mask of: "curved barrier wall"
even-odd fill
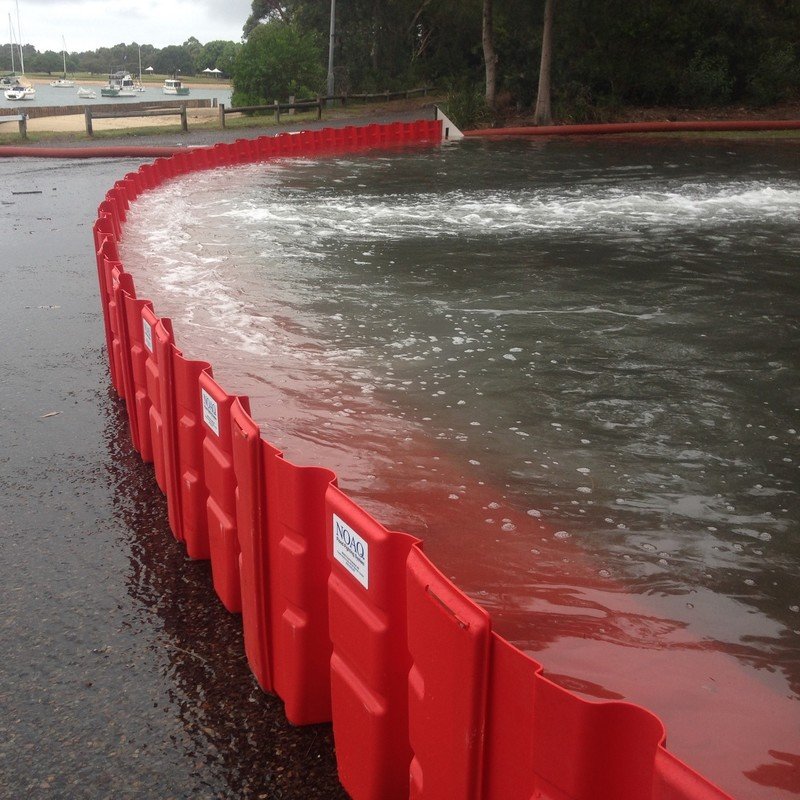
[[[99,284],[112,384],[126,403],[131,439],[144,460],[153,462],[158,485],[167,497],[170,528],[192,559],[210,559],[214,590],[229,612],[241,613],[247,660],[261,687],[283,699],[287,718],[296,725],[332,721],[340,781],[354,800],[720,800],[728,796],[666,750],[664,728],[657,716],[631,703],[587,701],[548,680],[540,665],[493,632],[491,616],[450,582],[424,554],[422,542],[408,534],[388,530],[337,487],[336,475],[323,467],[295,465],[264,437],[249,412],[248,401],[216,383],[209,363],[184,358],[167,319],[159,317],[151,301],[137,297],[133,280],[119,260],[118,246],[130,204],[141,194],[193,170],[288,156],[351,151],[409,143],[434,144],[441,140],[441,122],[421,121],[316,131],[216,145],[158,159],[117,181],[100,205],[94,229]]]

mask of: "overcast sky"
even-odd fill
[[[92,50],[121,43],[151,44],[157,47],[182,43],[193,36],[203,43],[218,39],[238,41],[245,21],[249,15],[252,0],[140,0],[136,3],[122,0],[18,0],[20,25],[23,43],[33,45],[41,52],[47,50],[62,51],[62,35],[69,52]],[[0,43],[9,42],[9,13],[17,36],[17,0],[0,0]]]

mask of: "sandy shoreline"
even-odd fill
[[[92,127],[96,131],[121,130],[135,128],[169,126],[180,127],[180,118],[174,114],[172,115],[107,119],[92,119]],[[28,132],[50,132],[54,133],[85,132],[86,127],[83,113],[62,116],[30,118],[27,124]],[[188,108],[187,113],[187,123],[190,127],[194,124],[206,123],[211,119],[217,119],[219,115],[218,109],[212,108]]]

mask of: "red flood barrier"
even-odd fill
[[[233,466],[237,482],[236,499],[236,522],[241,553],[239,558],[243,630],[246,657],[261,687],[283,698],[288,719],[297,725],[330,720],[330,697],[328,673],[331,646],[328,634],[326,585],[328,564],[324,543],[325,491],[336,479],[331,471],[317,467],[299,467],[284,459],[282,453],[261,438],[260,430],[238,398],[230,408]]]
[[[165,452],[165,410],[161,394],[169,389],[161,385],[169,378],[165,374],[165,366],[156,345],[158,338],[169,341],[172,336],[168,321],[158,319],[149,304],[142,307],[140,316],[133,327],[137,337],[142,339],[145,356],[144,368],[146,389],[144,405],[146,409],[140,434],[142,444],[149,441],[149,446],[155,471],[156,482],[163,493],[167,493],[167,470]]]
[[[336,475],[324,467],[295,465],[265,437],[250,414],[247,398],[233,395],[218,384],[207,361],[186,359],[175,341],[170,321],[158,316],[151,301],[137,298],[133,279],[120,263],[118,245],[130,206],[140,194],[188,172],[269,158],[441,141],[441,122],[424,120],[408,124],[371,125],[239,141],[160,158],[117,181],[100,206],[94,232],[97,271],[112,384],[127,406],[132,443],[145,460],[153,460],[157,484],[166,493],[170,528],[192,559],[210,559],[214,591],[229,612],[241,612],[246,659],[260,686],[283,699],[287,718],[296,725],[332,721],[340,781],[354,800],[720,800],[728,796],[665,750],[663,724],[650,712],[628,703],[587,701],[548,680],[540,665],[493,632],[490,615],[449,581],[422,552],[420,540],[387,529],[338,488]]]
[[[336,477],[331,471],[323,468],[298,466],[283,458],[271,444],[265,443],[263,449],[265,485],[267,493],[267,522],[271,563],[270,599],[273,636],[274,689],[285,702],[286,717],[294,724],[306,724],[329,721],[331,712],[329,669],[331,647],[328,626],[328,599],[326,586],[329,568],[325,547],[325,493]]]
[[[149,302],[145,302],[141,307],[141,314],[133,323],[141,333],[143,349],[146,354],[144,366],[146,391],[144,403],[146,410],[140,433],[143,446],[149,433],[152,456],[157,484],[167,498],[169,524],[175,538],[185,542],[182,522],[179,474],[178,431],[174,361],[176,351],[170,319],[156,317]]]
[[[240,550],[236,524],[236,479],[233,466],[233,446],[230,413],[234,397],[225,392],[209,374],[201,373],[199,379],[204,436],[202,445],[203,459],[203,469],[207,494],[206,506],[209,548],[214,588],[223,605],[231,612],[241,612],[241,591],[239,573],[239,558]],[[240,398],[240,402],[247,405],[247,398]]]
[[[331,488],[327,494],[329,556],[332,563],[329,582],[330,632],[333,645],[331,672],[334,736],[341,782],[353,797],[377,800],[408,797],[408,770],[411,754],[408,738],[407,677],[411,664],[406,635],[406,561],[411,548],[420,541],[406,534],[390,532],[339,490]]]
[[[667,121],[554,125],[479,129],[464,131],[464,136],[493,138],[504,137],[553,136],[570,136],[689,132],[765,131],[800,130],[800,120],[692,120],[688,121]]]
[[[177,538],[185,543],[188,557],[195,559],[210,559],[206,507],[207,490],[204,482],[203,453],[202,408],[199,381],[201,374],[212,374],[208,362],[187,360],[173,345],[172,352],[172,367],[174,379],[174,421],[175,450],[174,463],[176,490],[176,527],[172,529]]]
[[[414,757],[411,763],[411,798],[450,798],[454,800],[480,797],[487,686],[491,627],[488,613],[472,602],[438,571],[417,548],[409,554],[406,573],[408,602],[407,609],[409,648],[412,660],[409,676],[409,731]]]
[[[154,461],[150,421],[151,400],[148,390],[148,363],[154,350],[153,323],[146,317],[153,317],[151,301],[141,300],[130,294],[125,294],[124,301],[125,317],[130,363],[131,361],[132,397],[126,398],[129,419],[131,423],[131,436],[134,447],[146,463]],[[147,316],[143,316],[146,308]]]

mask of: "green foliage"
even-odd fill
[[[619,104],[614,97],[605,95],[594,96],[585,85],[572,83],[566,86],[559,86],[553,97],[553,117],[563,123],[574,124],[582,124],[601,123],[614,120],[619,110]]]
[[[164,74],[172,74],[179,73],[184,76],[194,74],[194,64],[190,50],[186,47],[173,45],[161,49],[156,56],[152,65],[156,72]],[[132,64],[128,63],[127,68],[131,70]],[[138,69],[138,56],[136,64]]]
[[[223,40],[214,40],[205,44],[194,56],[194,69],[197,74],[201,73],[206,69],[219,69],[224,75],[231,75],[236,58],[242,47],[240,43]]]
[[[235,62],[232,75],[234,90],[232,105],[256,105],[270,103],[276,99],[285,99],[293,95],[299,98],[314,96],[323,89],[326,73],[323,66],[324,58],[318,36],[312,31],[304,31],[295,25],[272,20],[264,24],[259,24],[252,31],[247,42],[242,48]]]
[[[695,56],[688,65],[679,89],[678,98],[682,104],[689,106],[716,106],[726,104],[731,98],[734,80],[730,73],[727,61],[721,54]]]
[[[553,106],[557,120],[603,120],[621,105],[720,105],[724,103],[768,104],[800,97],[800,0],[602,0],[558,0],[554,9]],[[475,121],[488,115],[482,104],[484,74],[481,38],[481,0],[349,0],[337,4],[334,62],[336,92],[382,91],[423,85],[448,87],[456,116]],[[235,103],[258,104],[291,95],[313,95],[325,87],[330,11],[330,0],[252,0],[251,14],[244,23],[247,43],[212,41],[204,45],[192,37],[182,44],[159,49],[141,45],[143,67],[153,66],[158,74],[179,70],[183,78],[216,67],[235,78]],[[495,43],[498,56],[498,99],[504,108],[530,109],[536,101],[544,0],[494,0]],[[68,70],[106,75],[112,68],[138,69],[138,44],[123,44],[68,56]],[[23,48],[28,72],[61,72],[61,52],[39,52],[29,43]],[[10,69],[10,47],[0,46],[0,69]]]
[[[468,80],[462,80],[452,84],[448,87],[445,108],[447,114],[460,129],[465,130],[475,128],[491,119],[491,112],[485,101],[485,96],[480,85]]]
[[[746,96],[748,100],[758,107],[783,101],[790,97],[793,89],[800,85],[800,66],[793,46],[787,43],[782,46],[774,45],[768,48],[759,60],[758,64],[746,86]]]
[[[585,115],[609,102],[630,105],[718,105],[763,97],[790,96],[800,90],[795,44],[800,38],[800,0],[684,0],[680,3],[658,0],[632,4],[629,0],[607,0],[601,4],[591,0],[563,0],[556,7],[554,73],[554,87],[561,92],[561,102],[574,107],[578,115]]]

